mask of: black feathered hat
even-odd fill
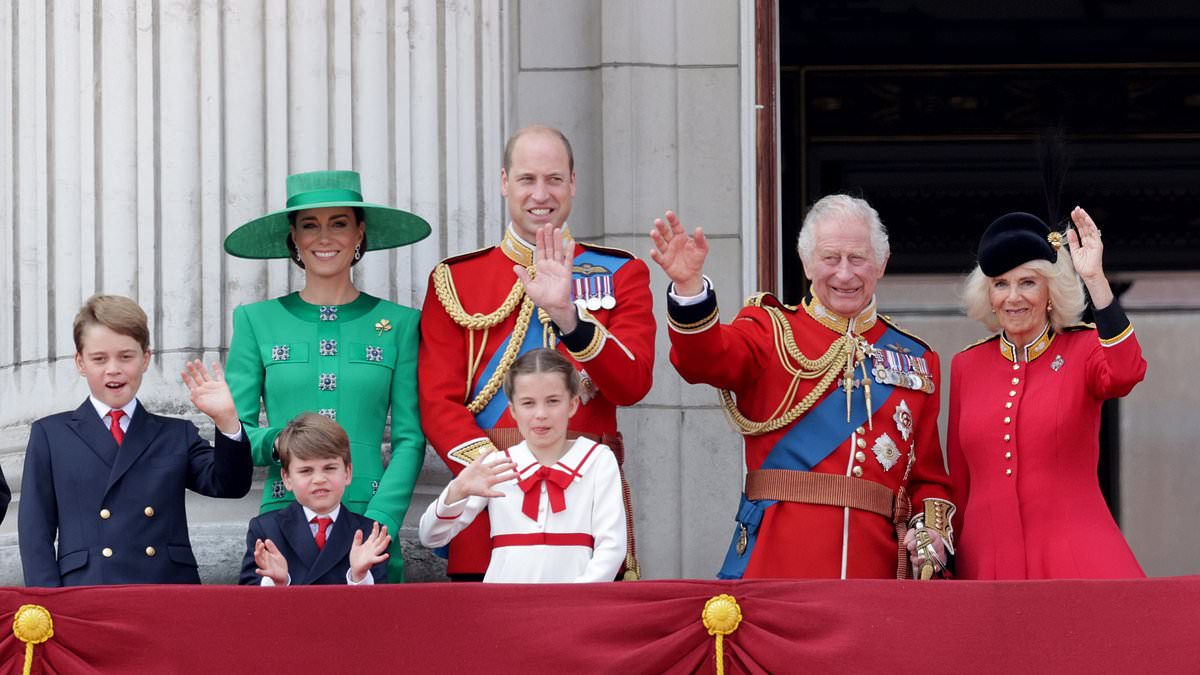
[[[990,224],[981,237],[978,252],[978,259],[981,270],[988,277],[999,276],[1031,260],[1045,260],[1052,263],[1056,261],[1058,248],[1062,246],[1062,234],[1052,231],[1041,219],[1029,213],[1015,212],[1002,216]]]

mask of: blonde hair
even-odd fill
[[[303,413],[292,419],[278,436],[278,454],[283,471],[288,471],[292,457],[301,460],[326,459],[341,459],[348,467],[351,463],[351,453],[348,435],[338,423],[322,415],[310,412]]]
[[[1048,313],[1051,326],[1056,332],[1079,321],[1086,306],[1086,301],[1082,281],[1076,273],[1068,252],[1064,249],[1058,252],[1056,262],[1052,263],[1045,260],[1035,260],[1024,263],[1025,267],[1043,277],[1047,283],[1049,298],[1052,308]],[[963,287],[962,300],[967,316],[982,323],[992,332],[999,332],[1001,327],[992,309],[989,291],[992,278],[984,274],[978,265],[968,275]]]
[[[149,335],[147,315],[137,303],[128,297],[116,295],[103,295],[98,294],[90,297],[76,315],[73,326],[73,337],[77,354],[83,354],[83,332],[92,325],[101,325],[118,334],[129,337],[138,342],[144,352],[149,349]]]
[[[581,388],[580,376],[570,361],[556,350],[545,348],[540,348],[529,351],[517,359],[505,374],[503,385],[504,394],[511,401],[513,397],[516,378],[521,375],[540,373],[560,373],[564,378],[566,387],[571,397],[578,396]]]

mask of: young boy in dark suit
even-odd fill
[[[295,495],[295,502],[284,508],[257,516],[250,521],[240,584],[269,586],[332,584],[367,585],[387,582],[387,550],[392,540],[385,527],[342,506],[342,496],[352,477],[351,453],[348,435],[337,423],[319,414],[305,413],[292,420],[278,436],[277,445],[284,486]]]
[[[191,421],[150,414],[135,398],[151,357],[147,316],[133,300],[119,296],[97,295],[88,300],[74,321],[75,363],[92,393],[78,409],[45,417],[33,423],[27,447],[18,520],[19,545],[25,582],[28,586],[63,586],[150,583],[200,583],[197,565],[190,543],[184,501],[187,488],[211,497],[239,498],[249,493],[252,477],[251,455],[230,393],[218,365],[211,376],[199,361],[188,364],[184,377],[194,405],[213,420],[217,428],[215,448],[201,438]]]

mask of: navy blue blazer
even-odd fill
[[[197,565],[190,543],[185,507],[185,489],[212,497],[241,498],[250,491],[253,469],[248,441],[233,441],[217,431],[215,448],[199,436],[196,426],[191,421],[151,414],[139,402],[120,447],[88,399],[78,409],[45,417],[33,423],[26,454],[18,519],[19,545],[25,582],[29,586],[65,586],[146,583],[200,583]]]
[[[271,539],[287,561],[291,585],[345,585],[350,564],[349,556],[356,530],[362,530],[365,538],[370,534],[374,521],[347,509],[344,503],[323,549],[318,549],[310,525],[300,504],[294,501],[282,509],[265,513],[251,519],[247,535],[247,551],[244,557],[239,583],[245,585],[259,585],[262,577],[256,573],[257,566],[254,560],[254,550],[257,539]],[[387,583],[387,561],[372,566],[370,571],[376,584]]]

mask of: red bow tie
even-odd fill
[[[543,466],[535,472],[518,482],[519,487],[525,492],[522,511],[530,519],[537,521],[538,517],[538,507],[540,499],[540,491],[539,487],[542,483],[546,485],[552,512],[556,513],[562,511],[566,508],[564,491],[573,482],[573,475],[554,468]]]

